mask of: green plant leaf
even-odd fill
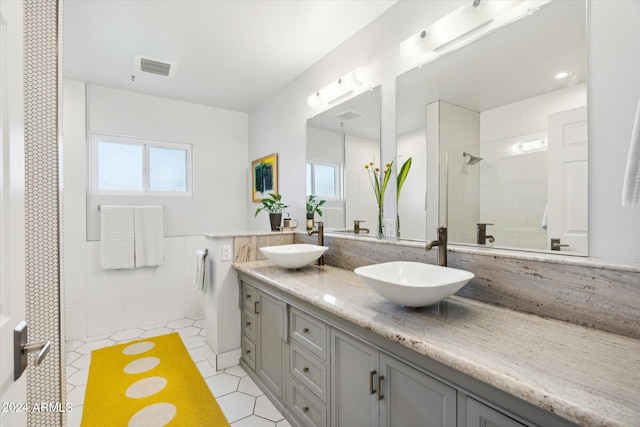
[[[406,179],[412,164],[412,156],[405,161],[400,170],[397,177],[397,201],[398,203],[399,199],[402,187]]]

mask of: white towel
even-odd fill
[[[622,198],[622,203],[624,207],[633,206],[637,206],[640,201],[640,104],[639,102],[633,126],[624,179]]]
[[[102,206],[100,210],[101,216],[101,264],[103,269],[133,269],[135,265],[134,260],[134,209],[130,206]]]
[[[162,265],[164,260],[163,245],[164,236],[163,219],[163,206],[135,206],[135,264],[136,268],[149,266],[153,267]]]
[[[201,295],[205,293],[205,280],[206,258],[206,252],[202,250],[196,250],[195,255],[195,285],[197,293]]]

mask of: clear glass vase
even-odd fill
[[[377,239],[383,239],[384,237],[384,228],[383,209],[383,205],[379,204],[378,208],[377,229]]]

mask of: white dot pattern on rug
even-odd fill
[[[166,387],[168,382],[166,378],[157,376],[152,377],[144,378],[134,383],[128,387],[125,393],[127,397],[136,399],[139,398],[143,398],[151,396],[159,392]]]
[[[167,425],[175,416],[177,412],[176,406],[171,403],[163,402],[150,405],[136,412],[130,420],[128,424],[129,427],[161,427]]]
[[[137,342],[139,343],[132,344],[128,346],[123,349],[123,354],[128,355],[135,355],[143,353],[148,351],[152,349],[156,344],[152,342]]]
[[[160,363],[160,359],[156,357],[144,357],[133,361],[126,365],[123,371],[128,374],[137,374],[141,373],[146,372],[156,367]]]

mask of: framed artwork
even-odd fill
[[[252,174],[252,202],[260,202],[263,198],[268,197],[269,193],[278,194],[278,175],[277,154],[274,153],[251,162]]]

